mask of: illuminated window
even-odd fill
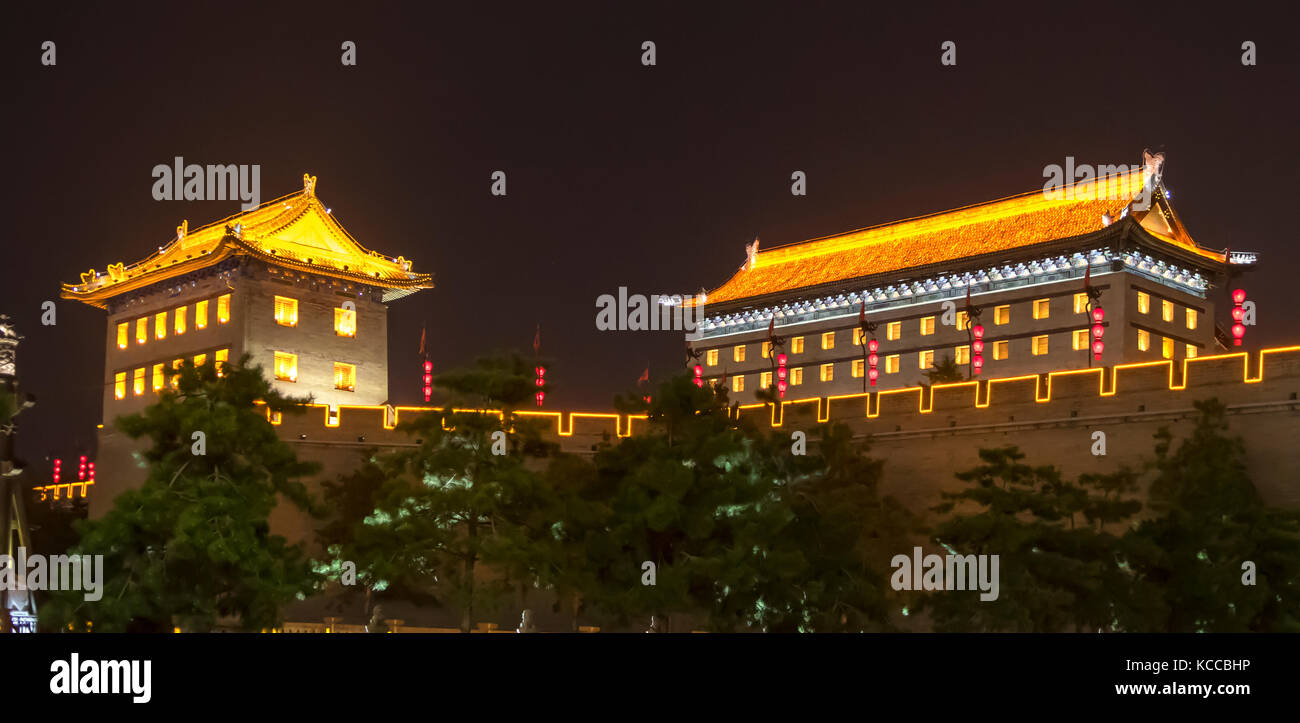
[[[161,363],[153,365],[152,374],[152,388],[154,392],[160,391],[163,387],[165,383],[164,373],[165,365]]]
[[[179,371],[183,363],[183,359],[175,359],[172,364],[173,373],[170,384],[173,389],[177,389],[179,385]]]
[[[228,322],[230,318],[230,294],[226,293],[217,298],[217,320],[219,324],[224,324]]]
[[[1187,329],[1192,330],[1197,329],[1197,313],[1195,309],[1189,308],[1185,310],[1185,324]]]
[[[1038,299],[1033,302],[1033,318],[1037,320],[1049,318],[1050,310],[1050,299]]]
[[[860,346],[864,344],[864,333],[863,329],[859,327],[853,329],[853,345]]]
[[[970,345],[964,345],[956,348],[955,351],[955,364],[964,365],[970,363]]]
[[[117,344],[120,349],[126,349],[128,345],[129,326],[127,322],[117,323]]]
[[[823,382],[833,381],[834,375],[834,365],[830,363],[820,365],[820,380]]]
[[[334,372],[335,388],[340,390],[355,391],[356,379],[356,365],[334,362]]]
[[[278,351],[274,353],[274,362],[275,376],[277,380],[285,381],[296,382],[297,372],[297,358],[295,354],[287,353]]]
[[[790,369],[790,381],[791,385],[801,385],[803,382],[802,378],[803,376],[803,371],[802,367]]]
[[[900,355],[894,354],[896,355],[890,355],[885,358],[885,372],[888,374],[892,374],[896,373],[900,370],[901,362]]]
[[[223,370],[225,365],[228,361],[229,349],[222,349],[214,352],[214,357],[216,365],[216,370],[219,377],[223,375]]]
[[[718,363],[719,349],[711,349],[706,352],[706,362],[708,366],[717,366]]]
[[[1166,300],[1162,300],[1162,319],[1166,322],[1173,322],[1175,309],[1173,302]]]
[[[994,321],[995,325],[1007,325],[1010,321],[1010,305],[1001,305],[994,308]]]
[[[930,335],[934,334],[935,324],[935,317],[931,316],[929,317],[924,317],[920,319],[920,335]]]
[[[1137,309],[1139,313],[1144,314],[1149,313],[1150,307],[1150,298],[1148,294],[1144,292],[1137,292]]]
[[[733,348],[733,362],[744,362],[746,358],[746,345],[738,345]]]
[[[792,338],[791,343],[791,353],[796,354],[801,354],[804,350],[804,337],[802,336]]]
[[[356,333],[356,311],[352,309],[335,308],[334,328],[337,336],[341,336],[354,337]]]
[[[732,392],[744,392],[744,375],[737,375],[732,377]]]
[[[133,392],[136,396],[143,395],[145,388],[145,384],[146,368],[141,367],[134,370],[133,377]]]
[[[764,341],[766,342],[762,342],[760,354],[761,354],[761,358],[766,359],[770,357],[771,350],[772,346],[771,342]],[[762,385],[765,389],[767,385]]]
[[[762,372],[760,375],[760,388],[766,389],[770,387],[772,383],[772,372]]]
[[[956,327],[957,331],[965,331],[970,324],[968,312],[964,311],[957,312],[956,321]]]
[[[1044,355],[1048,353],[1048,335],[1040,335],[1032,338],[1032,355]]]
[[[203,366],[206,362],[206,354],[199,354],[194,356],[193,360],[196,367]]]
[[[187,330],[187,307],[183,306],[174,310],[174,333],[178,335],[184,334]]]
[[[887,340],[893,341],[901,338],[901,322],[896,321],[887,323]]]
[[[927,350],[925,351],[921,351],[918,356],[919,369],[926,370],[933,366],[934,358],[934,350]]]
[[[1138,337],[1137,344],[1139,351],[1147,351],[1150,346],[1150,337],[1149,332],[1142,330],[1138,330]]]
[[[1186,354],[1185,354],[1187,358],[1196,358],[1198,350],[1196,346],[1192,344],[1187,344],[1186,347]]]
[[[114,379],[114,395],[116,399],[120,400],[124,398],[126,394],[126,372],[116,372]]]
[[[1073,297],[1073,309],[1075,314],[1082,314],[1087,313],[1088,300],[1088,293],[1076,293]]]
[[[204,300],[196,303],[195,324],[195,328],[200,330],[205,329],[208,323],[208,301]]]
[[[157,312],[155,316],[155,337],[160,340],[165,338],[167,334],[167,311]]]
[[[1090,330],[1086,329],[1076,330],[1072,332],[1072,349],[1076,351],[1080,350],[1089,349]]]
[[[856,359],[852,361],[851,372],[851,376],[854,378],[861,378],[864,374],[865,362],[861,359]]]
[[[831,331],[830,332],[826,332],[821,335],[821,348],[824,350],[829,350],[834,348],[835,344],[835,332]]]
[[[1008,358],[1009,354],[1009,342],[1005,340],[993,342],[993,360],[1004,360]]]
[[[136,340],[138,344],[143,344],[147,341],[148,335],[148,317],[142,317],[136,320]]]
[[[279,296],[274,296],[274,318],[277,323],[284,326],[296,326],[298,318],[298,303],[296,299]]]
[[[1174,349],[1174,340],[1167,337],[1162,337],[1162,357],[1166,359],[1170,359],[1173,357]]]

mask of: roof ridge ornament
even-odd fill
[[[745,249],[747,258],[745,263],[742,267],[743,270],[753,270],[755,266],[759,245],[759,238],[756,236],[753,242],[745,245]]]
[[[1154,183],[1159,183],[1162,177],[1163,167],[1165,156],[1164,152],[1159,152],[1152,154],[1149,149],[1144,149],[1143,154],[1143,166],[1142,170],[1144,178],[1152,178]]]
[[[176,229],[177,236],[176,241],[183,241],[187,234],[188,230],[188,221],[186,218]]]
[[[314,195],[317,178],[316,176],[312,176],[307,173],[303,173],[304,193],[307,195]]]

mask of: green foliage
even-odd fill
[[[922,372],[931,384],[952,383],[966,381],[966,375],[961,366],[957,364],[951,355],[945,355],[938,363],[934,363],[929,369]]]
[[[116,427],[133,439],[146,438],[153,444],[142,456],[148,470],[143,486],[120,494],[105,517],[76,524],[80,538],[73,553],[104,556],[104,599],[86,602],[79,591],[59,593],[41,611],[41,624],[58,629],[90,621],[95,631],[170,631],[174,624],[195,632],[214,628],[219,618],[234,619],[243,630],[255,630],[279,624],[279,606],[314,589],[316,580],[300,547],[269,531],[268,516],[281,497],[308,511],[315,509],[300,478],[317,470],[313,464],[298,461],[290,447],[279,439],[264,415],[266,408],[284,413],[301,411],[302,400],[285,398],[273,390],[258,366],[248,367],[246,357],[217,376],[214,365],[196,367],[187,361],[180,372],[177,390],[162,390],[159,401],[137,414],[116,419]],[[193,432],[205,433],[206,454],[194,454]]]

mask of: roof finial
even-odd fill
[[[753,242],[745,246],[747,258],[746,262],[743,267],[746,270],[753,270],[756,262],[757,255],[759,248],[759,238],[756,236]]]
[[[1165,158],[1164,152],[1160,152],[1153,154],[1148,149],[1144,149],[1143,154],[1143,175],[1153,177],[1155,182],[1159,182],[1161,178],[1163,165]]]
[[[178,226],[176,230],[177,234],[177,241],[182,241],[186,237],[188,229],[188,220],[186,219]]]
[[[310,195],[314,195],[314,191],[316,183],[317,177],[309,175],[308,173],[303,173],[304,193]]]

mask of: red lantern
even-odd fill
[[[973,335],[976,339],[982,339],[985,332],[985,328],[980,324],[977,324],[972,327],[972,331]]]
[[[871,368],[868,373],[870,381],[874,385],[879,375],[879,371],[875,368]]]
[[[1092,310],[1092,317],[1094,321],[1099,324],[1104,320],[1105,313],[1103,308],[1098,307]]]
[[[879,348],[879,344],[877,339],[871,338],[866,346],[871,353],[868,357],[869,370],[868,375],[869,381],[871,386],[875,386],[879,375],[877,367],[879,359],[877,352]]]
[[[1091,332],[1095,339],[1099,340],[1103,337],[1104,333],[1104,326],[1101,323],[1095,324],[1091,327]]]
[[[778,380],[783,381],[787,378],[787,371],[785,367],[778,367],[777,374]]]
[[[1101,357],[1104,350],[1104,342],[1098,340],[1093,343],[1092,348],[1094,355],[1094,360],[1100,360]]]
[[[784,394],[787,388],[787,382],[783,380],[777,382],[778,393],[783,397]]]
[[[535,383],[539,390],[536,394],[537,405],[541,407],[546,394],[540,388],[545,385],[544,375],[546,371],[544,367],[539,365],[535,369],[537,376],[535,380]]]
[[[423,363],[423,374],[422,378],[423,386],[424,399],[426,403],[430,401],[431,397],[432,363],[426,359]]]
[[[982,356],[976,355],[972,360],[972,365],[977,374],[981,370],[984,363]]]
[[[535,396],[536,400],[538,406],[542,406],[545,396],[545,391],[538,391]]]
[[[1244,318],[1244,309],[1240,306],[1234,306],[1231,312],[1232,319],[1236,322],[1241,322]]]
[[[1241,345],[1245,330],[1244,325],[1240,323],[1235,323],[1231,328],[1231,332],[1234,338],[1234,345],[1239,346]]]
[[[1234,346],[1241,346],[1245,331],[1244,324],[1244,309],[1242,305],[1245,301],[1246,295],[1245,291],[1241,289],[1237,289],[1232,292],[1232,298],[1235,304],[1231,312],[1231,316],[1235,323],[1231,328],[1234,339]]]
[[[79,481],[85,481],[87,469],[87,458],[85,455],[81,455],[79,459],[79,464],[78,477]]]
[[[785,353],[778,353],[776,356],[777,366],[777,390],[779,399],[783,399],[788,385],[786,381],[788,374],[786,366],[787,362],[787,357]]]
[[[53,463],[52,482],[57,485],[60,481],[61,459],[56,458]]]
[[[878,341],[874,337],[868,341],[868,351],[874,353],[878,351],[879,347]]]
[[[1240,305],[1245,302],[1246,296],[1246,292],[1241,289],[1237,289],[1232,292],[1232,297],[1234,304]]]
[[[88,478],[91,483],[95,481],[95,462],[88,462]]]
[[[697,364],[694,367],[694,380],[693,380],[697,387],[702,387],[704,383],[702,377],[703,370],[703,366]]]
[[[975,354],[981,354],[984,349],[984,341],[977,339],[972,343],[972,349]]]
[[[783,353],[779,353],[777,356],[777,362],[778,366],[785,366],[787,363],[787,356]]]

